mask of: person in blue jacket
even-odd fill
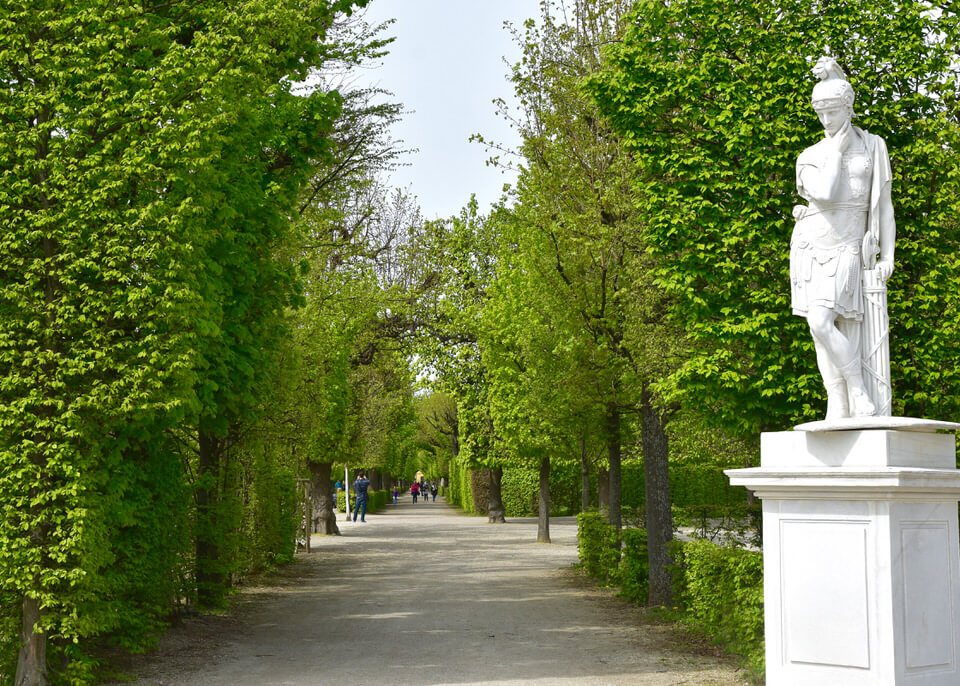
[[[361,522],[365,522],[365,514],[368,497],[368,489],[370,482],[364,472],[360,472],[357,479],[353,484],[355,492],[355,507],[353,515],[353,520],[355,523],[359,512]]]

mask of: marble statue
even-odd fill
[[[796,222],[791,241],[790,268],[793,313],[807,319],[815,345],[817,362],[827,393],[827,419],[891,415],[891,388],[890,384],[886,282],[894,268],[895,223],[891,198],[891,170],[885,141],[851,124],[855,93],[834,58],[823,57],[812,70],[820,80],[813,89],[812,104],[824,129],[824,138],[801,153],[796,164],[797,193],[809,204],[795,206],[793,213]]]

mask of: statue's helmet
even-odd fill
[[[852,109],[855,98],[855,94],[843,71],[833,57],[826,56],[820,58],[812,70],[814,75],[821,79],[814,87],[812,95],[812,105],[815,111],[819,111],[837,107],[847,107]]]

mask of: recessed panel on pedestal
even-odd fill
[[[904,586],[903,607],[906,668],[908,672],[947,669],[953,668],[956,657],[954,651],[955,642],[953,620],[954,611],[951,575],[949,527],[947,522],[903,522],[901,526],[901,560]]]
[[[867,532],[869,523],[865,521],[809,520],[782,520],[780,540],[781,556],[782,640],[785,662],[865,669],[870,669],[870,626],[868,596]]]

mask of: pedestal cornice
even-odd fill
[[[782,500],[853,500],[858,501],[881,500],[901,501],[956,502],[960,497],[960,472],[955,470],[884,467],[864,469],[839,467],[823,468],[758,468],[724,470],[733,485],[745,486],[762,499],[768,498]]]

